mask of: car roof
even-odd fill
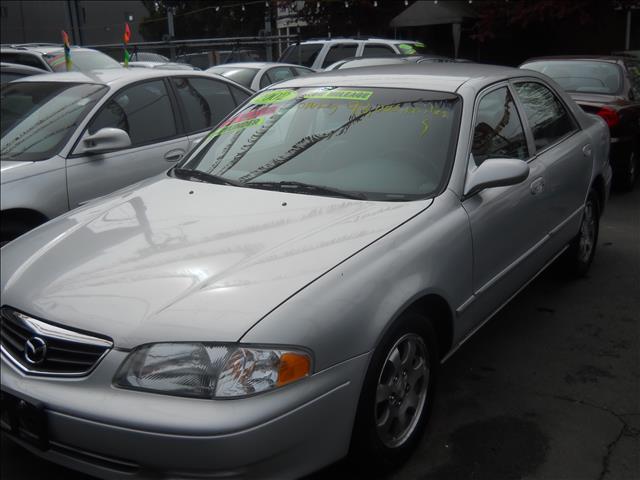
[[[34,75],[20,80],[20,81],[39,82],[37,81],[52,82],[88,83],[108,85],[113,88],[117,88],[141,80],[174,76],[198,76],[208,78],[215,78],[235,85],[248,93],[251,91],[239,84],[219,75],[192,70],[168,70],[144,68],[135,68],[131,69],[123,68],[113,68],[115,69],[94,70],[86,72],[74,72],[50,73],[43,75]]]
[[[396,43],[421,43],[415,40],[392,39],[378,38],[376,37],[360,38],[338,37],[334,37],[329,39],[312,39],[300,42],[302,44],[325,43],[338,42],[371,42]]]
[[[524,71],[516,68],[481,64],[459,63],[443,63],[417,64],[409,62],[403,64],[363,67],[355,69],[334,70],[313,75],[298,77],[278,83],[276,88],[325,86],[348,87],[382,87],[420,89],[454,92],[462,85],[467,82],[472,82],[480,88],[488,84],[507,78],[529,76],[545,78],[535,72]]]
[[[268,67],[276,66],[299,67],[307,69],[309,68],[294,64],[278,62],[234,62],[232,63],[226,63],[213,66],[208,69],[214,69],[219,67],[223,67],[225,68],[229,67],[234,68],[255,68],[260,69]]]
[[[49,53],[63,50],[63,45],[59,44],[23,44],[19,45],[10,45],[1,47],[0,51],[5,52],[17,52],[15,53],[33,52],[41,54],[47,54]],[[98,52],[94,49],[76,46],[71,46],[72,51],[89,51]]]
[[[613,63],[617,63],[628,57],[621,56],[605,55],[565,55],[561,56],[550,56],[536,57],[528,59],[521,64],[529,63],[537,61],[563,61],[580,60],[603,61]]]

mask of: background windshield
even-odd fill
[[[525,64],[520,67],[540,72],[552,78],[567,91],[580,92],[612,94],[618,93],[622,89],[621,74],[621,69],[615,64],[607,62],[595,61],[582,61],[569,60],[565,61],[539,61]]]
[[[87,71],[99,69],[123,68],[119,63],[107,55],[97,51],[83,51],[71,50],[72,71]],[[67,72],[66,67],[63,50],[59,50],[48,54],[43,55],[44,59],[50,66],[54,72]]]
[[[369,88],[308,88],[293,90],[269,90],[250,100],[244,108],[209,135],[209,143],[197,151],[183,166],[244,183],[293,181],[363,194],[370,200],[406,200],[427,196],[435,192],[443,181],[452,157],[460,105],[458,97],[452,94],[413,90]]]
[[[2,160],[17,160],[34,161],[46,159],[59,152],[67,138],[75,129],[80,121],[106,92],[107,88],[103,85],[44,82],[23,82],[7,84],[1,88],[1,131],[0,152]]]

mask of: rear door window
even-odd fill
[[[92,134],[103,128],[109,127],[122,129],[128,133],[133,147],[165,140],[177,136],[177,130],[172,107],[165,84],[162,80],[155,80],[133,85],[118,92],[110,99],[93,120],[89,127],[89,132]]]
[[[546,148],[577,129],[576,125],[563,103],[545,86],[536,82],[521,82],[515,84],[515,89],[525,111],[535,141],[536,151]]]
[[[365,57],[375,57],[392,56],[396,56],[397,54],[392,48],[386,45],[382,44],[365,44],[364,49],[362,56]]]
[[[338,61],[347,58],[356,56],[357,46],[359,46],[355,43],[340,43],[332,46],[327,53],[322,65],[322,69]]]
[[[227,84],[220,81],[194,77],[171,77],[171,81],[183,106],[183,110],[188,134],[209,129],[217,123],[236,107],[236,103]]]

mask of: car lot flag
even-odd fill
[[[125,23],[125,30],[123,35],[124,49],[124,66],[127,68],[130,60],[130,55],[127,49],[127,46],[131,38],[131,31],[129,26],[128,23]]]
[[[66,68],[67,72],[72,70],[72,65],[70,53],[70,44],[68,34],[63,30],[61,31],[62,35],[64,47],[64,55]]]

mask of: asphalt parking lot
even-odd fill
[[[542,479],[611,480],[640,479],[640,186],[631,194],[613,194],[601,225],[598,251],[589,277],[568,283],[559,267],[551,268],[534,282],[459,351],[441,370],[440,389],[429,428],[418,450],[405,467],[386,478],[394,480],[417,479],[460,480]],[[42,461],[3,440],[1,473],[4,479],[39,479],[43,477],[77,479],[85,477]],[[359,477],[359,471],[340,463],[311,476],[314,480]]]

